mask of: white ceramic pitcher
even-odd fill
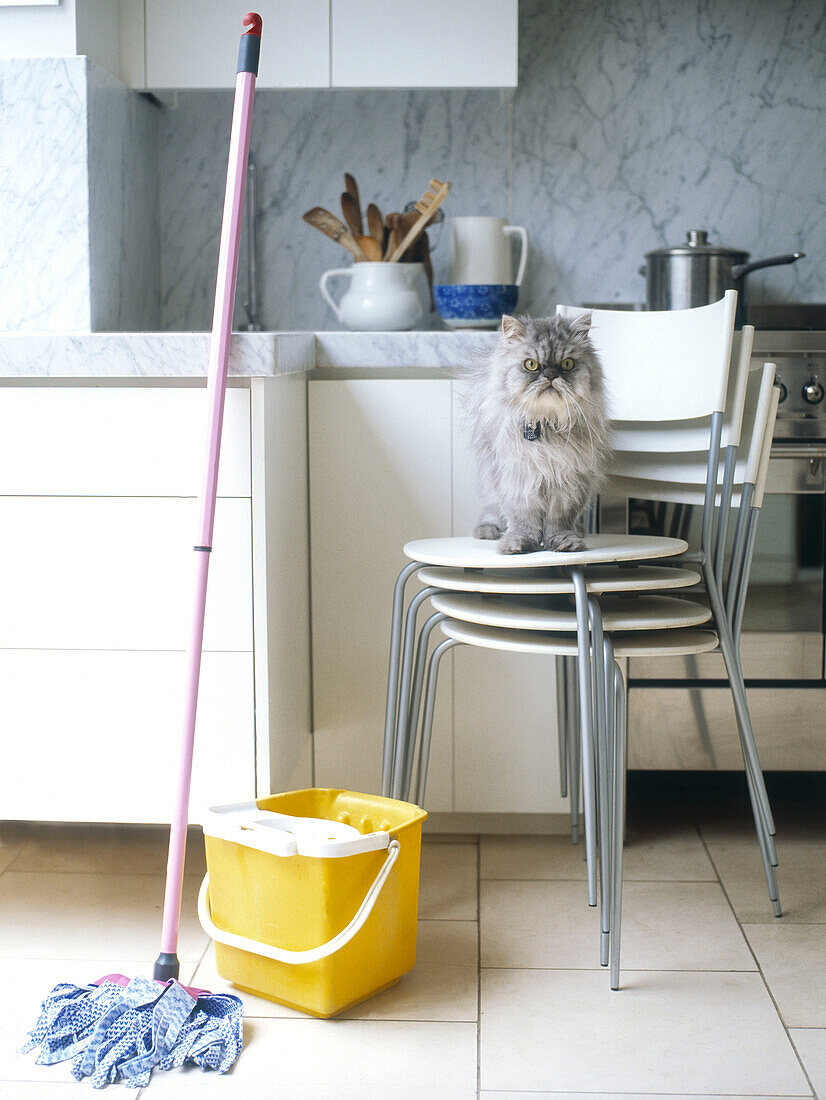
[[[522,226],[508,225],[505,218],[482,216],[463,216],[451,219],[451,247],[448,283],[452,284],[475,285],[521,285],[528,257],[528,242],[526,230]],[[510,240],[513,235],[521,239],[521,250],[516,276],[514,280]]]
[[[345,328],[357,331],[398,331],[411,329],[423,314],[422,302],[416,288],[423,273],[423,265],[418,263],[359,262],[348,268],[329,270],[321,276],[319,286],[322,295]],[[340,303],[335,302],[327,288],[328,281],[335,276],[347,276],[352,280]]]

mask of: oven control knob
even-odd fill
[[[822,384],[813,377],[809,381],[802,389],[802,396],[804,401],[812,405],[820,403],[824,397],[824,388]]]
[[[788,390],[785,384],[781,381],[777,380],[775,384],[780,391],[779,400],[779,404],[782,404],[786,399],[788,395]]]

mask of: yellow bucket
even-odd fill
[[[421,832],[426,813],[415,805],[391,799],[332,789],[308,789],[279,794],[252,802],[212,808],[205,816],[204,827],[208,871],[201,888],[198,910],[202,925],[214,941],[218,973],[243,990],[319,1017],[330,1017],[392,985],[413,967],[415,960]]]

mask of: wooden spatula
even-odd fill
[[[334,215],[322,207],[316,206],[308,211],[302,216],[304,220],[341,245],[351,253],[356,260],[364,260],[365,256],[353,236],[342,222]]]
[[[370,203],[367,208],[367,224],[369,233],[382,248],[384,243],[384,224],[380,210],[375,203]]]
[[[449,182],[443,182],[434,178],[420,200],[415,204],[415,208],[419,215],[414,223],[398,245],[393,250],[388,258],[390,262],[397,262],[421,233],[430,219],[444,200],[449,192],[451,186]]]
[[[361,231],[362,221],[360,211],[356,201],[350,192],[344,191],[341,196],[341,206],[344,217],[358,247],[362,253],[362,259],[375,262],[382,260],[382,250],[372,236],[364,235]]]

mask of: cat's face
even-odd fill
[[[560,424],[569,423],[579,415],[587,415],[590,403],[601,396],[602,386],[601,369],[589,336],[590,315],[586,314],[572,322],[556,317],[542,319],[503,317],[500,348],[497,357],[500,383],[510,404],[519,408],[528,420],[553,420]]]

